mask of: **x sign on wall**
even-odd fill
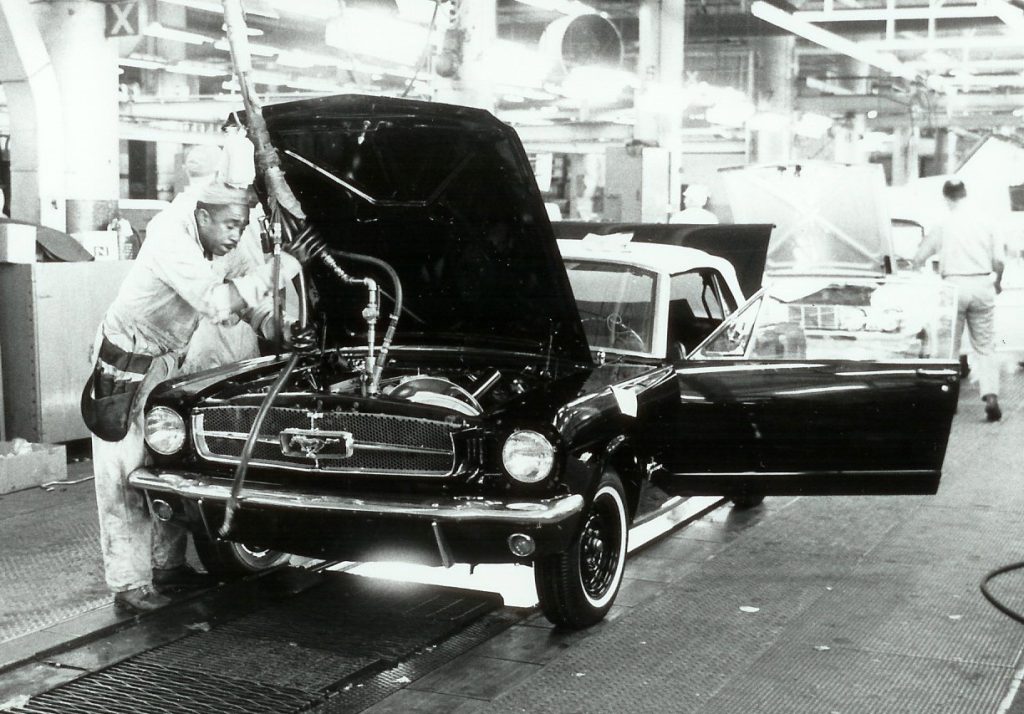
[[[105,37],[131,36],[139,34],[139,0],[128,0],[120,2],[106,3],[106,20]]]

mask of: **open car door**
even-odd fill
[[[959,388],[952,334],[955,316],[955,292],[939,280],[915,276],[909,279],[837,278],[816,276],[777,278],[730,317],[676,368],[681,397],[677,412],[665,420],[665,431],[653,436],[659,469],[653,475],[656,485],[670,493],[684,495],[723,495],[735,498],[770,495],[889,494],[927,494],[936,492]]]

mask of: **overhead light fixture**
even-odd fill
[[[322,54],[309,52],[302,50],[290,50],[280,52],[277,57],[277,64],[300,69],[308,69],[316,66],[333,67],[337,66],[341,63],[338,57]]]
[[[988,6],[996,16],[1008,26],[1020,32],[1024,32],[1024,10],[1006,0],[985,0],[984,4]]]
[[[224,76],[232,73],[229,69],[215,65],[185,60],[167,65],[163,68],[170,72],[190,75],[207,77]]]
[[[167,64],[162,61],[149,59],[128,57],[123,57],[118,60],[120,66],[154,70],[163,69]]]
[[[213,41],[213,39],[204,35],[197,33],[179,29],[166,27],[158,22],[152,22],[147,25],[143,32],[144,35],[160,39],[185,43],[195,45],[203,45]]]
[[[894,75],[910,80],[917,80],[917,75],[913,70],[904,65],[894,56],[862,47],[850,40],[794,17],[790,14],[762,0],[755,0],[750,7],[751,14],[756,17],[833,51],[839,54],[843,54]]]
[[[338,0],[270,0],[273,7],[279,11],[289,14],[303,16],[321,20],[326,20],[338,16],[340,6]]]
[[[223,7],[222,3],[215,0],[160,0],[167,4],[219,14],[223,14]],[[260,16],[265,18],[277,20],[280,19],[279,13],[267,7],[263,7],[263,4],[252,0],[247,0],[245,4],[245,11],[247,15]]]
[[[572,16],[598,13],[593,7],[577,0],[518,0],[518,2],[537,8]]]
[[[283,50],[266,45],[255,43],[248,43],[248,50],[251,55],[263,57],[271,57],[280,54]],[[215,41],[213,44],[214,49],[226,52],[231,52],[230,44],[227,39],[222,38]]]
[[[389,13],[366,10],[356,7],[347,7],[342,16],[328,22],[324,39],[328,45],[356,54],[374,57],[409,66],[417,64],[424,49],[425,41],[429,40],[426,27],[398,19]],[[382,36],[388,41],[381,41]]]

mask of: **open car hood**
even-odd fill
[[[883,168],[878,164],[850,165],[821,162],[787,165],[762,165],[720,169],[736,223],[775,223],[768,250],[766,272],[885,274],[893,253],[888,202]]]
[[[404,295],[403,313],[395,337],[395,345],[450,345],[527,352],[590,362],[590,354],[572,293],[528,159],[514,130],[483,109],[373,96],[343,95],[266,106],[263,113],[289,183],[311,223],[317,227],[331,249],[366,255],[387,262],[399,275]],[[316,290],[315,307],[326,319],[330,344],[363,344],[367,327],[361,314],[367,291],[362,285],[345,285],[316,262],[311,271]],[[340,256],[337,260],[351,276],[372,276],[384,291],[379,330],[384,327],[394,289],[384,270]]]

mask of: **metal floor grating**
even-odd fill
[[[497,628],[509,627],[516,619],[493,614],[502,605],[498,596],[427,586],[394,585],[345,574],[333,574],[326,583],[286,601],[201,632],[197,632],[41,694],[12,711],[21,714],[68,714],[72,712],[143,714],[193,713],[199,714],[304,712],[323,704],[343,687],[373,690],[372,681],[395,666],[431,669],[439,654],[447,661],[481,642]],[[482,629],[476,622],[482,618],[491,625]]]

